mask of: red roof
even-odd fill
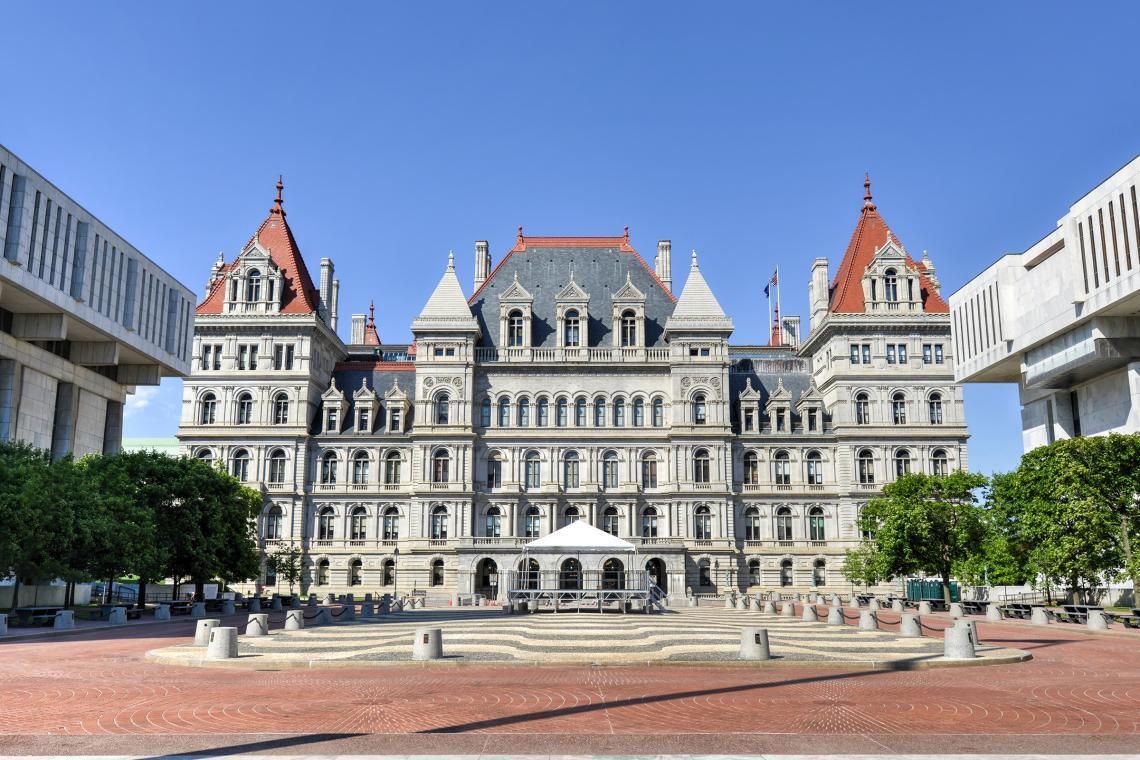
[[[307,314],[317,312],[320,301],[319,291],[314,285],[298,246],[286,221],[281,194],[283,185],[279,178],[277,185],[277,196],[268,216],[246,246],[255,241],[269,252],[270,258],[282,271],[284,282],[280,313],[291,314]],[[221,314],[225,295],[225,277],[218,277],[206,299],[197,308],[197,314]],[[222,268],[223,273],[237,265],[236,261]]]
[[[514,252],[524,252],[529,248],[616,248],[620,251],[632,254],[675,304],[678,298],[661,282],[656,273],[633,247],[630,243],[628,226],[625,227],[623,236],[523,236],[523,228],[519,226],[515,245],[500,262],[468,300],[469,304],[474,303],[479,293],[495,276]]]
[[[364,345],[379,346],[380,343],[374,317],[374,302],[371,302],[369,316],[365,326]]]
[[[864,205],[850,242],[831,285],[830,311],[840,313],[865,313],[864,296],[861,283],[864,272],[872,262],[876,252],[884,246],[889,238],[901,249],[902,245],[879,214],[870,194],[870,181],[868,177],[864,182],[865,190]],[[928,313],[949,313],[948,304],[937,292],[926,276],[921,274],[925,269],[922,264],[913,260],[906,254],[906,266],[920,273],[919,279],[924,311]]]
[[[334,371],[415,371],[415,366],[414,362],[406,361],[383,361],[379,360],[371,361],[344,361],[336,364]]]

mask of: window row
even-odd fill
[[[891,395],[889,408],[890,422],[895,425],[903,425],[908,424],[908,400],[906,394],[900,390]],[[868,425],[873,423],[872,406],[870,396],[867,392],[857,392],[854,399],[855,424]],[[944,406],[943,397],[940,392],[934,392],[928,396],[926,406],[927,415],[925,421],[931,424],[939,425],[944,423]]]
[[[872,362],[871,343],[853,343],[849,345],[850,355],[850,364],[855,365],[870,365]],[[934,364],[940,365],[944,363],[945,359],[943,343],[922,343],[922,362],[927,365]],[[887,343],[885,349],[885,355],[888,364],[906,364],[908,360],[908,343]]]
[[[200,347],[199,369],[203,371],[214,370],[222,370],[223,344],[209,343],[203,342]],[[296,346],[292,344],[274,344],[271,365],[274,371],[293,370],[296,362]],[[255,371],[259,368],[259,344],[239,344],[234,355],[236,369]]]
[[[398,570],[396,562],[392,557],[384,560],[381,566],[381,586],[395,586],[398,579]],[[317,564],[315,571],[314,586],[326,586],[330,585],[331,568],[329,559],[320,559]],[[433,559],[429,566],[429,584],[433,587],[438,587],[444,585],[444,563],[442,559]],[[348,575],[348,585],[353,586],[363,585],[363,564],[361,559],[354,559],[349,562]],[[276,585],[276,576],[273,576],[273,583],[269,583],[269,575],[267,571],[266,585]]]
[[[869,449],[862,449],[856,455],[856,469],[858,482],[865,485],[872,484],[876,482],[874,453]],[[891,470],[896,478],[909,474],[912,470],[913,457],[909,449],[901,448],[894,451],[891,461]],[[937,476],[943,476],[949,474],[949,456],[946,450],[939,448],[931,452],[929,474]]]
[[[572,424],[576,427],[623,427],[664,426],[664,401],[658,397],[647,404],[645,399],[636,398],[627,404],[626,398],[618,397],[607,403],[606,399],[598,398],[591,403],[584,397],[578,397],[572,401],[565,397],[556,398],[552,404],[548,397],[539,397],[534,403],[532,416],[532,405],[529,397],[521,396],[513,402],[505,397],[493,403],[491,399],[485,397],[480,404],[480,425],[485,428],[510,426],[529,427],[533,424],[539,427],[551,426],[568,427]]]
[[[788,451],[780,450],[773,455],[771,463],[771,481],[777,485],[790,485],[792,481],[791,457]],[[822,454],[818,451],[809,451],[804,458],[804,482],[810,485],[822,485],[824,481],[823,464]],[[744,485],[758,485],[760,481],[760,470],[759,457],[756,452],[748,451],[743,458],[743,476],[742,481]]]
[[[233,404],[232,420],[234,424],[243,425],[254,424],[257,420],[255,416],[255,399],[251,392],[246,391],[239,393]],[[208,391],[199,398],[197,419],[199,424],[206,425],[216,424],[222,419],[219,414],[220,401],[214,392]],[[269,423],[276,425],[284,425],[290,423],[291,404],[288,394],[284,392],[278,392],[272,397]]]

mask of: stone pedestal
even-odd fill
[[[310,595],[307,601],[307,607],[314,607],[318,606],[318,598],[314,595]]]
[[[904,611],[904,607],[902,601],[895,599],[891,604],[891,611],[901,613]]]
[[[245,636],[264,636],[268,635],[269,629],[268,613],[250,613],[248,617],[247,625],[245,631]]]
[[[794,602],[789,600],[789,601],[783,603],[783,606],[781,610],[782,617],[795,617],[795,606]]]
[[[877,617],[874,610],[860,610],[860,617],[858,625],[859,630],[870,631],[875,631],[879,629]]]
[[[861,609],[857,598],[853,594],[848,603],[848,608],[852,610],[856,610]]]
[[[67,630],[75,628],[74,617],[74,612],[70,610],[61,610],[55,614],[53,622],[53,629],[58,630]]]
[[[746,627],[742,629],[739,653],[739,658],[743,660],[769,660],[771,656],[768,633],[766,629],[758,627]]]
[[[271,600],[270,609],[275,611],[279,611],[283,609],[282,602],[280,596],[275,594]]]
[[[197,622],[194,637],[194,646],[203,647],[208,645],[210,640],[210,632],[221,624],[219,619],[202,619]]]
[[[1091,630],[1108,630],[1108,621],[1103,612],[1095,610],[1089,610],[1086,623],[1087,628]]]
[[[999,622],[1003,619],[999,605],[992,603],[987,606],[986,613],[986,620],[994,622]]]
[[[928,601],[920,601],[918,608],[918,615],[927,615],[932,614],[932,607]]]
[[[818,614],[813,604],[805,604],[801,618],[802,622],[818,622]]]
[[[334,594],[328,593],[325,597],[324,603],[328,605],[335,604],[336,602],[336,598]]]
[[[154,620],[159,621],[169,621],[171,618],[170,606],[167,604],[160,604],[155,608],[154,615]]]
[[[442,630],[438,628],[419,628],[415,630],[412,653],[412,660],[433,660],[442,658]]]
[[[900,621],[899,637],[922,637],[921,624],[921,617],[913,613],[904,613]]]
[[[236,627],[214,627],[210,632],[205,659],[214,660],[238,658],[238,632]]]
[[[760,605],[758,599],[755,597],[749,597],[749,610],[755,612],[760,611]]]
[[[734,599],[732,594],[728,594],[725,598],[724,603],[724,607],[727,609],[731,609],[735,606]]]
[[[949,612],[951,616],[956,619],[964,617],[964,611],[962,605],[959,603],[951,603],[949,606]]]
[[[777,612],[776,606],[774,601],[769,600],[764,603],[763,612],[767,614],[776,614]]]
[[[249,613],[261,613],[261,606],[260,599],[256,597],[250,599],[247,609]]]
[[[299,610],[291,610],[286,613],[284,628],[287,631],[300,630],[305,627],[303,611]]]
[[[375,617],[374,603],[370,600],[362,602],[361,608],[360,617],[365,618],[371,618]]]
[[[235,604],[233,600],[224,600],[221,613],[224,616],[231,616],[236,614]]]
[[[698,607],[698,598],[691,596],[687,598],[687,603],[688,607]]]
[[[747,598],[743,595],[739,595],[736,599],[735,605],[737,610],[747,610]]]
[[[191,619],[204,619],[206,614],[205,603],[203,602],[194,602],[191,608],[190,615]]]
[[[302,606],[301,601],[299,596],[295,595],[290,597],[289,609],[301,609]]]
[[[1044,607],[1033,607],[1031,614],[1031,623],[1037,625],[1047,625],[1051,623],[1047,612]]]
[[[970,639],[970,632],[968,628],[955,625],[948,628],[944,631],[944,656],[948,659],[971,659],[976,657],[974,644]]]
[[[876,597],[872,597],[868,603],[868,610],[873,611],[878,611],[880,608],[880,603]]]
[[[125,608],[121,607],[113,607],[108,616],[108,624],[115,626],[125,625],[127,622],[127,617]]]
[[[840,626],[844,625],[844,621],[842,607],[835,603],[834,605],[830,606],[828,611],[827,624],[834,626]]]
[[[8,631],[8,618],[7,614],[0,614],[0,635],[6,635]]]
[[[955,623],[956,627],[964,628],[968,631],[970,640],[973,643],[975,647],[980,646],[980,640],[977,633],[976,622],[967,620],[960,620]]]

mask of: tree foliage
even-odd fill
[[[287,582],[292,595],[294,585],[301,579],[303,568],[301,551],[297,546],[290,545],[281,548],[268,556],[266,560],[267,567],[273,570],[279,578]]]

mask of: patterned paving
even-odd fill
[[[231,751],[297,754],[567,754],[726,753],[732,754],[889,753],[1137,753],[1140,734],[1140,647],[1135,637],[1091,636],[1077,627],[981,622],[977,625],[983,641],[1033,652],[1033,660],[1010,665],[906,671],[835,668],[824,662],[791,663],[780,668],[726,668],[714,664],[517,667],[488,663],[450,669],[409,666],[242,670],[178,667],[145,661],[145,652],[185,641],[192,633],[191,623],[94,632],[52,640],[0,643],[0,754],[168,755],[179,752]],[[946,626],[948,618],[932,615],[931,627]]]
[[[554,663],[710,662],[737,662],[742,627],[761,626],[768,629],[774,663],[815,661],[871,667],[895,665],[940,665],[943,642],[929,638],[900,638],[895,633],[860,631],[852,625],[840,627],[758,612],[730,610],[722,608],[675,609],[663,614],[548,613],[511,615],[472,608],[413,612],[372,620],[362,620],[292,632],[276,631],[265,637],[242,637],[239,644],[242,664],[249,667],[316,666],[410,661],[415,628],[426,626],[442,629],[446,663],[481,661],[508,661],[549,664]],[[203,664],[203,649],[183,645],[156,650],[149,655],[161,662]],[[983,662],[1026,656],[1024,652],[988,646],[979,651]],[[846,612],[857,621],[858,613]]]

